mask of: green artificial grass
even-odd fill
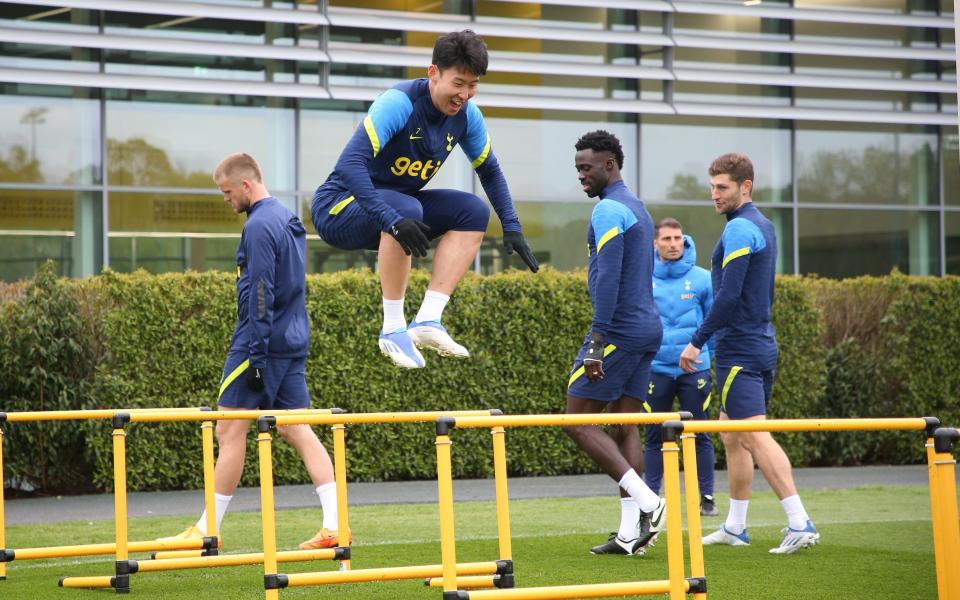
[[[778,544],[785,517],[772,493],[756,493],[749,512],[751,547],[705,547],[709,598],[718,600],[842,598],[872,600],[937,597],[928,490],[924,485],[803,491],[803,500],[822,535],[821,544],[794,555],[772,556],[766,550]],[[644,557],[592,556],[588,548],[602,542],[619,521],[619,500],[612,496],[596,498],[517,500],[510,503],[514,562],[518,587],[667,579],[665,535]],[[355,539],[352,564],[353,569],[440,563],[439,529],[436,505],[430,504],[361,506],[350,511]],[[262,566],[254,566],[139,574],[131,576],[132,597],[193,600],[202,596],[235,600],[263,598]],[[112,556],[10,562],[6,581],[0,582],[0,596],[3,600],[101,598],[114,595],[113,590],[82,590],[57,588],[57,580],[64,575],[112,575]],[[494,502],[461,502],[455,506],[458,562],[489,561],[498,559]],[[10,527],[7,532],[7,548],[106,542],[113,540],[113,521],[94,521]],[[441,590],[424,587],[422,579],[282,589],[281,598],[400,599],[441,598]],[[223,524],[224,550],[229,553],[260,550],[260,513],[230,513]],[[319,511],[299,510],[278,512],[277,539],[281,549],[291,549],[318,529]],[[175,533],[193,521],[186,517],[134,518],[130,524],[130,540],[144,540]],[[280,572],[333,570],[337,564],[327,562],[280,565]],[[718,527],[722,518],[704,518],[705,533]],[[726,497],[718,496],[721,512],[725,514]],[[105,495],[105,511],[112,504]]]

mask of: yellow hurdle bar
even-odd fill
[[[818,431],[869,431],[892,430],[925,430],[929,424],[922,418],[867,418],[863,419],[782,419],[760,420],[684,421],[684,431],[695,433],[750,432],[795,432]]]
[[[86,410],[44,411],[30,411],[6,413],[8,422],[28,422],[35,421],[107,419],[122,413],[142,415],[146,414],[175,413],[188,413],[196,415],[204,409],[198,407],[184,407],[180,408],[158,408],[136,409],[108,409]]]
[[[938,471],[936,467],[937,458],[934,447],[934,440],[932,436],[927,438],[925,446],[928,469],[928,475],[931,510],[932,534],[934,549],[937,588],[938,592],[937,597],[941,600],[949,599],[947,588],[947,576],[944,572],[945,566],[945,560],[943,546],[943,529],[937,526],[942,520],[940,497],[937,492],[938,486]]]
[[[702,541],[702,528],[699,501],[700,497],[695,442],[696,438],[695,434],[683,434],[681,440],[683,455],[687,526],[689,536],[687,544],[689,549],[690,567],[690,574],[692,578],[705,578],[705,572]],[[694,600],[706,600],[707,594],[703,592],[694,593]]]
[[[3,421],[0,419],[0,552],[5,552],[5,526],[4,503],[4,484],[5,479],[3,473]],[[6,580],[6,562],[0,562],[0,580]]]
[[[681,495],[679,479],[679,448],[675,439],[669,439],[665,436],[662,445],[662,450],[667,527],[668,575],[670,583],[670,600],[684,600],[686,591],[688,586],[684,578],[685,567],[684,562],[683,539],[681,507]]]
[[[489,417],[491,413],[489,410],[464,410],[462,411],[420,411],[377,413],[353,413],[326,415],[318,414],[314,416],[297,416],[296,411],[282,411],[271,413],[264,413],[276,416],[276,426],[299,424],[320,425],[349,424],[380,424],[425,422],[434,421],[440,417]]]
[[[151,560],[163,560],[183,558],[195,558],[207,555],[204,550],[186,550],[182,551],[167,551],[153,552],[151,556]]]
[[[502,560],[512,560],[512,547],[510,523],[506,451],[505,442],[505,431],[503,427],[495,427],[491,430],[494,459],[495,491],[498,531],[499,557]]]
[[[321,572],[288,574],[284,576],[287,580],[287,585],[291,587],[316,585],[369,582],[387,580],[418,579],[439,577],[443,570],[443,565],[422,565],[416,566],[361,569],[357,569],[349,571],[327,571]],[[464,563],[455,565],[455,576],[460,575],[491,575],[496,573],[498,569],[497,562]]]
[[[538,426],[602,425],[607,424],[660,424],[669,420],[677,420],[681,418],[680,413],[607,413],[585,414],[558,414],[481,416],[483,417],[449,415],[455,417],[455,427],[460,428]]]
[[[122,417],[115,416],[113,425],[114,475],[115,525],[116,565],[117,575],[112,582],[118,593],[129,593],[129,574],[126,569],[129,556],[128,551],[128,524],[127,501],[126,468],[126,447],[125,440],[126,434]]]
[[[130,569],[132,573],[158,572],[172,570],[235,566],[261,564],[264,559],[264,553],[260,552],[255,553],[231,554],[190,558],[172,558],[160,560],[140,561],[134,561],[137,567]],[[277,563],[298,562],[303,562],[315,560],[331,560],[336,558],[338,554],[337,549],[317,549],[313,550],[301,550],[282,552],[275,554]]]
[[[84,588],[88,589],[99,588],[109,588],[115,585],[115,576],[81,576],[79,577],[62,577],[57,584],[61,587],[72,588]]]
[[[294,410],[278,410],[274,411],[260,410],[214,411],[205,411],[201,413],[186,411],[177,411],[173,410],[164,412],[140,413],[136,412],[130,413],[131,422],[174,422],[236,420],[249,420],[254,421],[262,416],[271,416],[280,414],[287,415],[301,415],[305,417],[312,415],[331,417],[335,411],[340,409],[296,409]],[[331,418],[329,422],[337,421]]]
[[[102,544],[94,544],[16,549],[13,549],[15,560],[33,560],[114,554],[116,550],[116,543],[104,543]],[[203,539],[190,539],[186,540],[161,542],[157,541],[131,542],[127,544],[129,553],[133,553],[187,549],[195,552],[202,551],[205,543]]]
[[[202,461],[204,477],[204,502],[206,514],[206,529],[209,535],[219,537],[216,520],[215,493],[215,468],[214,445],[214,421],[203,421],[201,425],[202,447]],[[219,543],[217,548],[212,549],[211,554],[216,554],[219,549]]]
[[[500,600],[553,600],[579,598],[596,598],[619,597],[634,595],[666,594],[670,592],[670,582],[666,580],[658,581],[611,583],[505,589],[483,590],[464,592],[465,597],[469,600],[495,599]],[[684,581],[685,588],[689,587],[688,583]]]
[[[263,547],[263,559],[266,600],[279,600],[279,587],[267,585],[267,578],[272,577],[275,581],[278,573],[277,564],[276,529],[275,517],[274,488],[272,466],[272,438],[269,432],[269,419],[258,420],[258,448],[261,496],[261,508]]]
[[[960,518],[958,518],[956,480],[956,461],[953,455],[956,443],[960,437],[960,431],[955,429],[939,428],[934,433],[934,446],[932,454],[928,454],[933,463],[934,476],[931,482],[931,497],[937,497],[932,503],[939,513],[933,515],[933,523],[938,581],[939,600],[960,600]],[[940,543],[937,549],[938,529]],[[941,575],[944,579],[941,585]]]
[[[458,574],[456,568],[454,504],[452,477],[452,443],[445,426],[441,428],[442,423],[438,423],[436,441],[436,459],[438,478],[438,492],[440,527],[443,589],[444,595],[456,591],[456,578]]]
[[[345,425],[335,423],[332,427],[334,454],[334,472],[335,486],[337,493],[338,525],[338,546],[350,546],[350,541],[344,542],[346,536],[350,536],[346,474],[346,458]],[[340,561],[339,568],[344,571],[350,570],[350,559],[346,558]]]
[[[500,579],[500,575],[481,575],[479,576],[467,576],[457,577],[456,581],[458,590],[470,589],[487,588],[499,587],[498,583]],[[443,583],[442,578],[434,578],[425,579],[425,585],[429,587],[442,587]]]

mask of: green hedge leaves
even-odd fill
[[[223,272],[123,275],[111,272],[85,280],[58,279],[45,267],[29,285],[0,291],[0,368],[9,376],[0,380],[0,411],[88,408],[215,406],[223,362],[235,322],[234,276]],[[350,271],[308,277],[308,309],[313,330],[307,376],[315,407],[339,407],[356,412],[498,408],[513,414],[563,412],[567,371],[592,317],[584,273],[562,273],[547,269],[536,275],[514,271],[492,276],[467,276],[446,309],[444,323],[473,354],[468,361],[427,354],[427,369],[395,369],[379,352],[376,341],[382,314],[378,278],[370,271]],[[945,423],[960,424],[960,373],[946,343],[960,338],[960,279],[895,276],[837,281],[787,276],[778,278],[774,313],[781,353],[770,417],[939,416]],[[5,477],[53,492],[108,489],[112,483],[112,446],[107,422],[6,426]],[[433,427],[426,424],[351,426],[348,430],[348,472],[352,481],[434,478]],[[198,488],[201,484],[199,425],[134,424],[127,431],[130,490]],[[923,446],[916,433],[816,434],[778,436],[796,466],[915,462],[923,458]],[[508,467],[511,475],[545,475],[592,472],[596,469],[558,428],[519,428],[508,431]],[[455,434],[455,475],[481,478],[492,473],[489,432],[474,430]],[[309,481],[297,454],[283,442],[274,445],[277,484]],[[407,295],[407,316],[415,314],[429,278],[427,272],[413,273]],[[256,462],[250,459],[242,483],[257,485]],[[329,428],[316,428],[329,447]],[[247,453],[255,455],[253,435]]]

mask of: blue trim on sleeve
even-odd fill
[[[467,125],[465,137],[460,144],[461,147],[471,163],[481,156],[485,149],[487,144],[488,134],[483,115],[479,108],[472,102],[468,101],[466,113]]]
[[[618,234],[622,234],[628,229],[637,223],[637,218],[629,208],[622,203],[609,199],[603,199],[594,206],[591,218],[594,234],[597,238],[596,242],[599,243],[600,238],[613,228],[617,228]]]
[[[724,259],[733,253],[744,248],[749,248],[749,253],[756,253],[762,250],[766,247],[766,242],[762,233],[757,225],[745,218],[738,217],[728,221],[722,234],[722,240],[724,251]]]
[[[368,110],[368,115],[372,121],[382,149],[387,143],[398,131],[402,130],[413,111],[413,105],[408,95],[399,89],[393,88],[386,91],[375,100]]]

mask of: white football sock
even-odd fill
[[[631,497],[624,498],[622,496],[620,500],[621,506],[621,518],[617,536],[624,541],[633,541],[639,537],[639,528],[640,508],[636,501]]]
[[[385,333],[391,333],[400,329],[405,329],[407,325],[403,312],[404,304],[404,299],[394,300],[390,300],[383,298],[383,310],[384,318],[382,331]]]
[[[789,527],[796,530],[800,530],[804,529],[809,518],[800,499],[799,495],[796,494],[785,498],[780,501],[783,508],[787,515]]]
[[[746,520],[749,500],[738,500],[730,498],[729,512],[724,526],[729,533],[737,535],[741,534],[746,528]]]
[[[640,510],[647,513],[654,511],[659,505],[660,500],[659,496],[652,491],[634,469],[630,469],[621,479],[618,483],[636,502],[639,506]]]
[[[322,527],[335,532],[338,528],[338,514],[336,485],[334,481],[317,487],[316,492],[320,500],[323,515],[322,520]]]
[[[215,492],[215,512],[217,532],[219,533],[224,516],[232,499],[232,495],[222,495]],[[204,536],[208,535],[206,520],[207,513],[205,509],[196,525],[196,526]]]
[[[427,290],[424,296],[423,302],[415,319],[418,323],[422,323],[430,321],[440,321],[442,316],[443,310],[451,297],[435,291]]]

